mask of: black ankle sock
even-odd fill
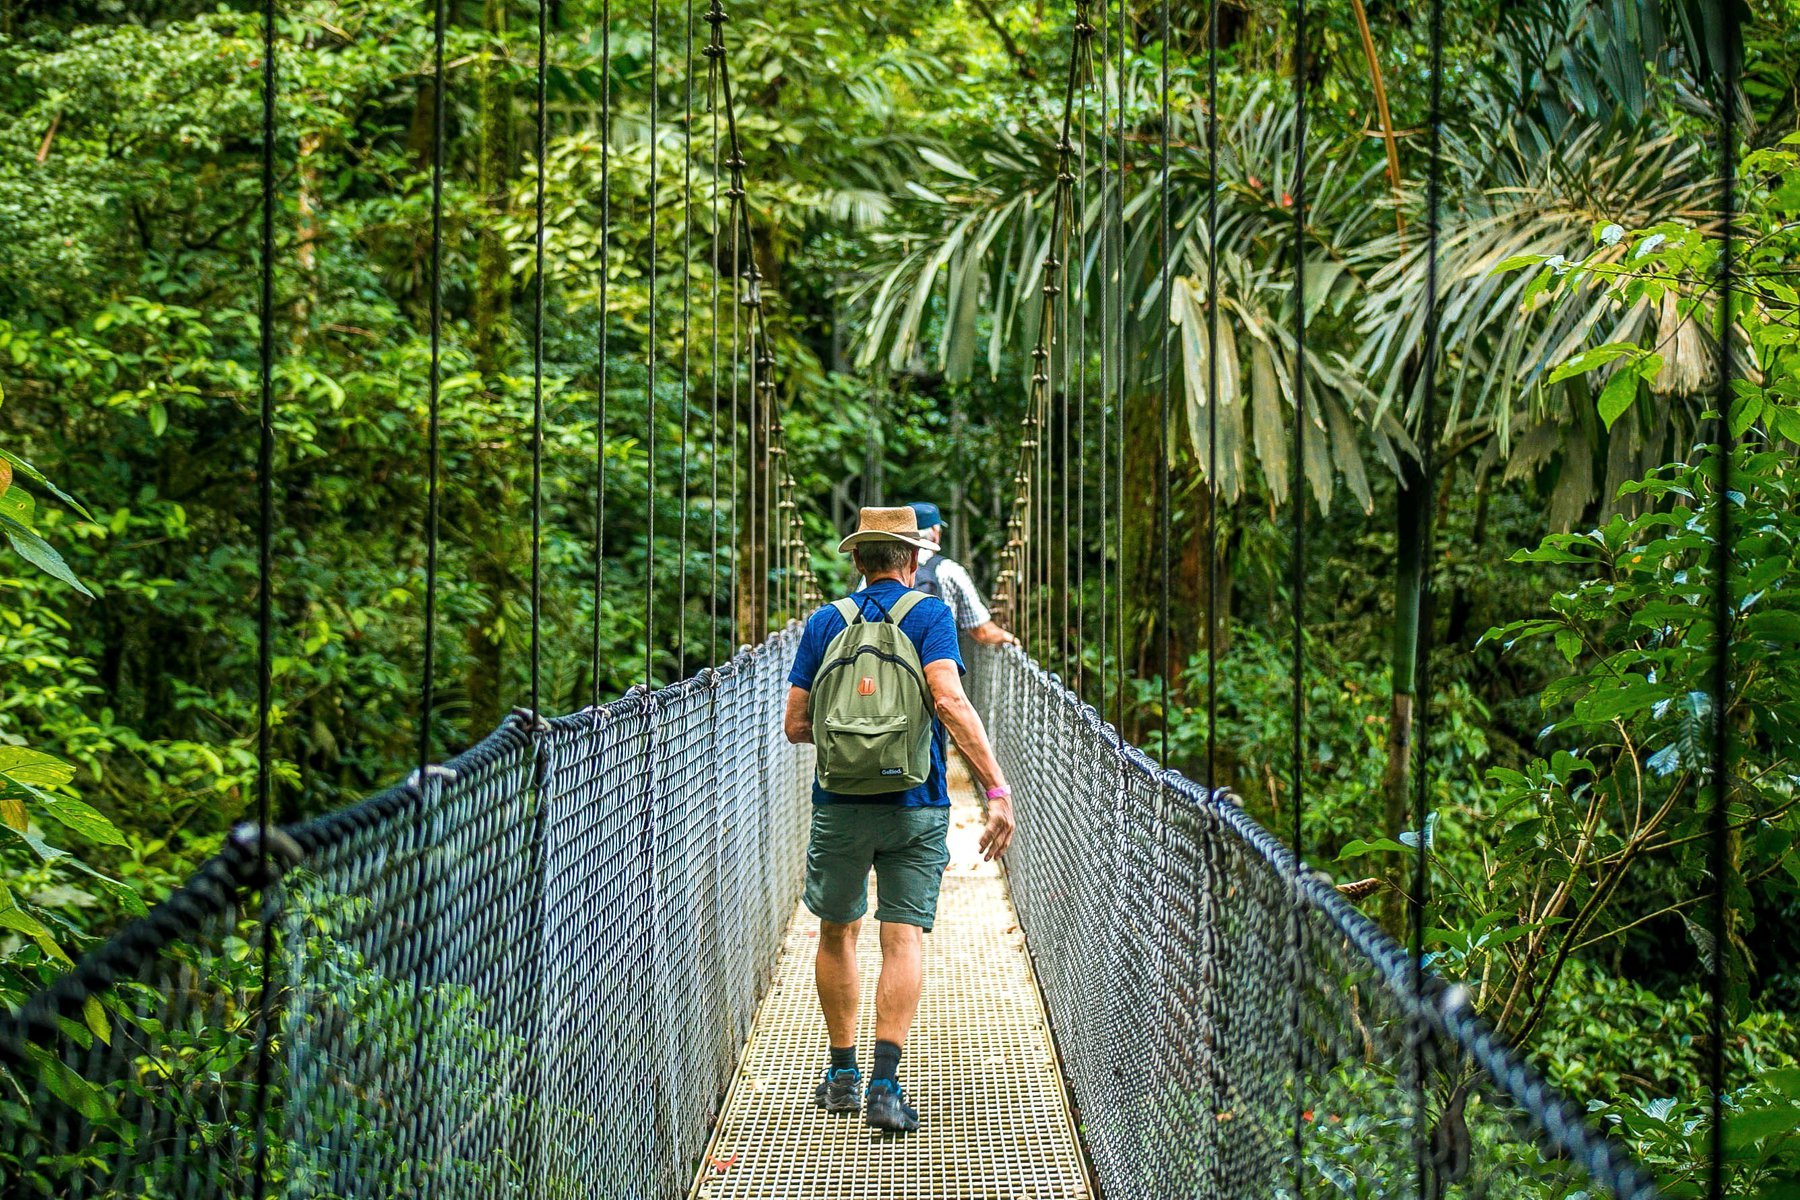
[[[903,1048],[898,1044],[884,1040],[877,1040],[875,1045],[871,1080],[897,1081],[897,1069]]]
[[[830,1047],[830,1066],[831,1070],[850,1069],[857,1069],[857,1053],[855,1044],[848,1047]]]

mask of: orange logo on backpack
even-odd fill
[[[876,683],[874,678],[865,676],[860,679],[858,686],[858,693],[863,696],[870,696],[874,694],[876,690]]]

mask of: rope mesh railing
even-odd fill
[[[1241,810],[1232,797],[1161,770],[1052,675],[1014,648],[970,646],[970,690],[1014,790],[1018,831],[1007,857],[1008,876],[1101,1192],[1110,1200],[1188,1196],[1229,1200],[1251,1196],[1422,1197],[1415,1153],[1425,1155],[1424,1197],[1565,1198],[1606,1190],[1619,1197],[1649,1200],[1653,1187],[1615,1145],[1597,1134],[1473,1014],[1464,991],[1432,976],[1418,990],[1407,954]],[[1291,1051],[1296,1006],[1304,1066],[1297,1081]]]
[[[355,807],[270,834],[264,880],[255,826],[248,826],[169,900],[93,952],[55,986],[0,1023],[0,1195],[103,1197],[663,1197],[683,1195],[798,897],[811,775],[810,752],[785,743],[779,719],[797,634],[792,629],[684,682],[543,723],[518,712],[475,748]],[[269,1103],[261,1129],[254,1118],[264,927],[273,933]]]

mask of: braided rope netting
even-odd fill
[[[812,753],[784,742],[779,723],[797,634],[790,630],[698,677],[537,726],[523,713],[423,781],[274,835],[270,848],[281,877],[258,888],[255,829],[247,830],[150,917],[132,924],[0,1027],[0,1194],[87,1197],[667,1197],[683,1195],[799,895]],[[258,1179],[255,1110],[262,922],[275,931],[266,1163]]]
[[[1310,1196],[1437,1200],[1444,1197],[1586,1198],[1602,1187],[1629,1200],[1650,1200],[1654,1188],[1618,1147],[1596,1133],[1472,1013],[1464,992],[1433,976],[1418,990],[1406,951],[1343,900],[1329,882],[1298,866],[1289,850],[1242,811],[1227,791],[1208,792],[1121,741],[1094,710],[1018,650],[970,646],[971,689],[1013,788],[1018,831],[1005,862],[1100,1189],[1109,1200]],[[1297,1010],[1304,1053],[1295,1072],[1292,1029]],[[1422,1066],[1426,1112],[1418,1112],[1416,1073]]]

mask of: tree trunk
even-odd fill
[[[508,0],[483,0],[483,30],[488,39],[477,60],[480,134],[477,170],[479,196],[489,215],[476,229],[477,257],[472,319],[476,358],[485,371],[492,362],[500,332],[510,312],[511,282],[505,244],[495,229],[510,209],[510,187],[513,156],[513,99],[501,60],[504,55]]]
[[[1418,648],[1426,565],[1423,559],[1426,521],[1434,498],[1428,491],[1420,463],[1403,457],[1395,504],[1396,542],[1393,637],[1391,652],[1392,678],[1386,764],[1382,777],[1383,823],[1379,836],[1392,837],[1411,826],[1413,734],[1418,676]],[[1406,922],[1406,898],[1412,881],[1407,862],[1394,855],[1397,860],[1387,865],[1392,886],[1385,894],[1381,915],[1383,925],[1398,937]]]

